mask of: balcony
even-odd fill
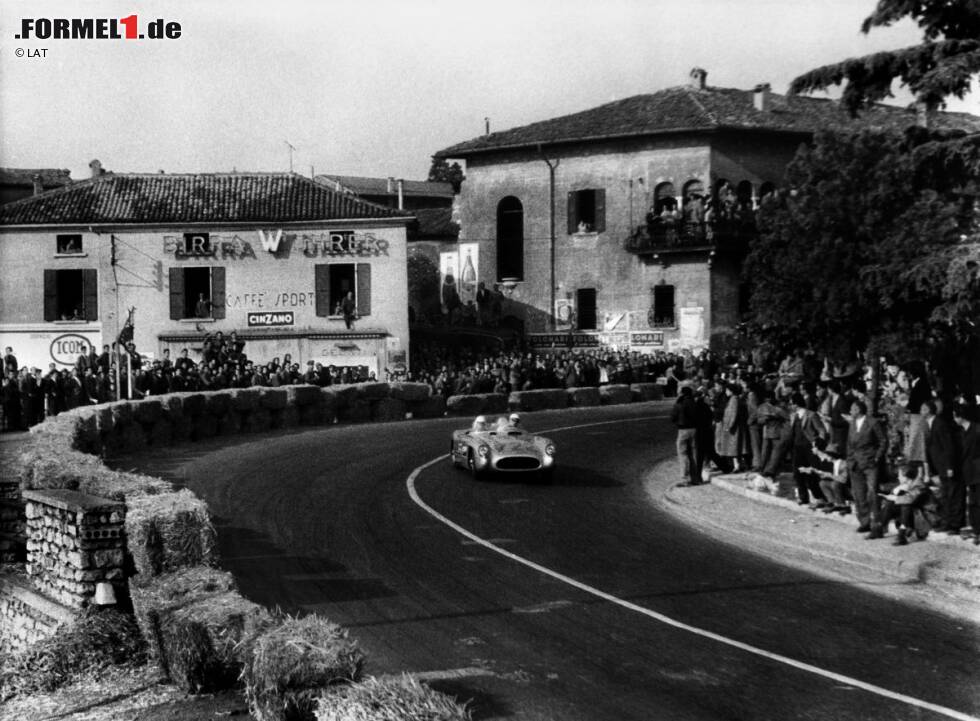
[[[671,254],[726,251],[738,255],[744,254],[749,242],[756,234],[754,218],[721,219],[697,222],[657,217],[637,227],[625,240],[624,246],[627,251],[642,256],[659,256]]]

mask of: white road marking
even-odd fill
[[[415,481],[423,470],[445,460],[449,455],[443,455],[415,468],[408,477],[406,482],[409,495],[416,504],[432,516],[474,543],[552,578],[603,600],[675,628],[833,681],[961,721],[980,721],[977,717],[884,688],[775,653],[684,623],[581,582],[499,547],[464,528],[426,504],[420,497],[415,486]],[[541,432],[550,433],[596,426],[648,420],[668,417],[659,415],[558,427]]]

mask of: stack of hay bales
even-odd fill
[[[211,566],[217,563],[216,532],[210,520],[206,504],[187,489],[129,499],[126,520],[127,546],[139,581],[184,567],[202,565]]]
[[[508,401],[509,409],[513,411],[524,411],[528,412],[547,409],[560,409],[568,406],[568,396],[565,389],[543,389],[511,392]]]
[[[485,394],[455,395],[449,397],[446,401],[446,411],[449,415],[460,416],[471,416],[483,414],[505,413],[508,409],[508,398],[504,394]]]
[[[602,405],[626,404],[632,402],[632,392],[629,385],[625,384],[613,384],[600,387],[599,390]]]
[[[149,647],[149,654],[168,678],[187,692],[198,693],[228,688],[234,685],[241,671],[244,651],[243,640],[256,635],[273,621],[270,614],[262,607],[244,598],[237,592],[231,574],[206,566],[192,566],[147,578],[130,585],[135,616]]]
[[[594,387],[575,387],[566,390],[568,405],[572,407],[578,407],[597,406],[601,404],[601,399],[599,389]]]
[[[284,618],[278,626],[266,630],[247,643],[248,649],[241,675],[251,714],[258,721],[284,721],[294,719],[313,719],[318,697],[328,688],[357,681],[362,673],[364,657],[358,645],[343,628],[318,616],[312,615],[301,618]]]
[[[635,383],[631,384],[632,400],[636,402],[652,401],[663,400],[664,394],[664,386],[658,383],[652,382],[643,382],[641,383]]]

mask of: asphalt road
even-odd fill
[[[240,442],[187,447],[139,460],[135,465],[186,484],[209,503],[218,525],[223,566],[234,573],[245,596],[292,613],[319,613],[349,628],[367,652],[369,674],[420,672],[437,688],[471,700],[475,718],[580,721],[676,719],[927,719],[980,717],[980,640],[976,628],[874,595],[853,583],[829,581],[708,538],[673,519],[651,503],[641,481],[650,466],[674,452],[666,404],[639,405],[525,415],[525,424],[531,431],[549,431],[558,446],[560,465],[553,486],[521,482],[475,482],[444,459],[412,473],[448,450],[450,430],[466,424],[458,419],[307,430]]]

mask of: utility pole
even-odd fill
[[[555,332],[557,328],[556,307],[556,280],[555,276],[556,252],[555,200],[555,171],[561,159],[550,160],[543,154],[542,144],[538,143],[538,152],[542,160],[547,164],[549,169],[550,217],[550,301],[549,316],[551,320],[551,330]]]
[[[284,140],[284,143],[288,146],[289,150],[289,172],[293,174],[293,152],[296,148],[287,140]]]

